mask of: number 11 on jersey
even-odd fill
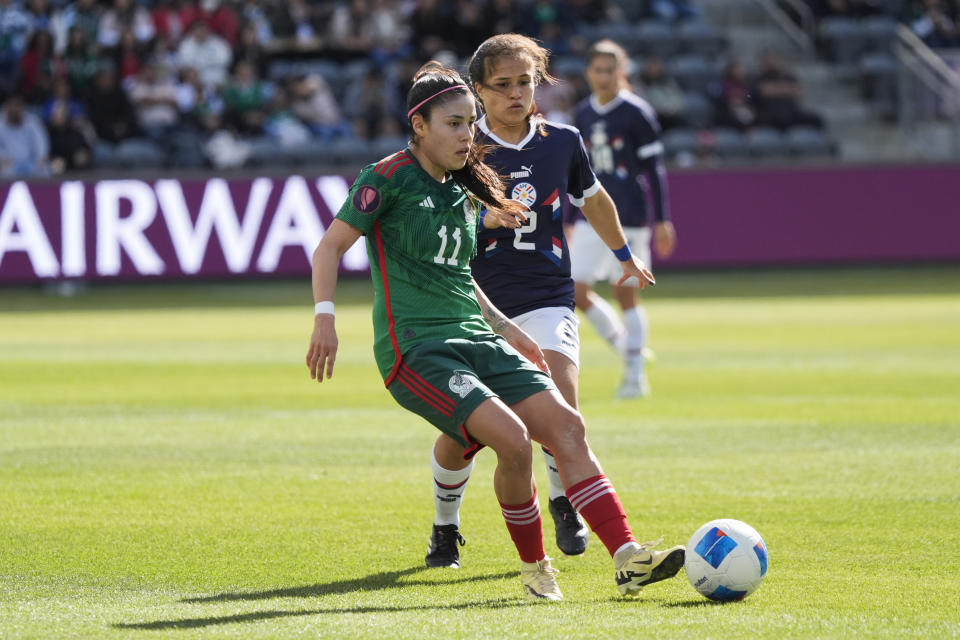
[[[457,256],[459,252],[461,244],[461,228],[457,226],[451,235],[455,243],[451,257],[444,258],[444,253],[448,242],[447,231],[447,226],[443,225],[440,229],[437,234],[441,239],[441,245],[437,255],[433,259],[435,263],[440,264],[458,265]]]

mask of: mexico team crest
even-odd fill
[[[452,376],[449,382],[449,386],[451,390],[462,398],[464,398],[477,386],[473,379],[458,372]]]
[[[531,208],[535,205],[537,198],[537,192],[533,185],[527,182],[520,182],[514,186],[511,194],[511,198],[520,202]]]
[[[463,208],[465,219],[466,224],[470,225],[474,223],[475,215],[475,209],[472,201],[469,198],[465,199],[463,204]]]

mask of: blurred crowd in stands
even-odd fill
[[[538,38],[553,51],[560,86],[540,88],[537,101],[548,117],[567,121],[573,104],[586,95],[581,55],[594,38],[606,36],[620,40],[637,59],[633,87],[654,105],[665,129],[727,127],[743,131],[759,125],[783,131],[795,126],[822,128],[822,118],[802,107],[800,85],[791,70],[772,52],[746,63],[726,58],[724,40],[703,23],[695,0],[55,0],[0,0],[0,175],[39,176],[95,167],[229,167],[268,162],[281,149],[295,149],[321,157],[325,149],[350,150],[365,141],[387,140],[391,145],[405,133],[405,94],[414,71],[431,57],[459,66],[487,36],[515,30]],[[955,38],[960,0],[925,0],[908,4],[915,29],[927,29],[938,38]],[[884,0],[811,0],[818,15],[862,15],[878,9]]]
[[[935,48],[945,48],[960,47],[960,0],[805,0],[818,18],[863,18],[877,16],[887,16],[906,24],[929,46]]]

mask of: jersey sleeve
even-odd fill
[[[582,207],[586,198],[592,197],[602,186],[593,171],[581,134],[577,130],[576,134],[576,145],[569,170],[567,191],[570,202],[577,207]]]
[[[633,134],[635,138],[637,147],[636,151],[639,167],[646,175],[650,190],[651,199],[653,204],[654,218],[657,222],[663,222],[670,219],[668,204],[666,173],[663,158],[665,148],[660,138],[661,128],[654,112],[646,109],[638,109],[636,116],[633,121]]]
[[[375,222],[388,210],[395,200],[395,186],[389,183],[388,179],[374,171],[373,165],[363,169],[353,184],[346,200],[336,215],[336,218],[346,222],[366,235],[372,230]]]
[[[637,158],[642,163],[646,160],[662,155],[664,151],[664,146],[660,139],[661,128],[652,108],[645,108],[637,107],[630,127],[635,141]]]

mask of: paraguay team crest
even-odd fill
[[[533,185],[527,182],[519,182],[514,186],[511,194],[511,198],[520,202],[531,208],[535,205],[537,198],[537,192]]]
[[[451,390],[462,398],[465,398],[476,386],[476,384],[471,376],[465,376],[461,373],[457,372],[451,378],[449,382],[449,386]]]

